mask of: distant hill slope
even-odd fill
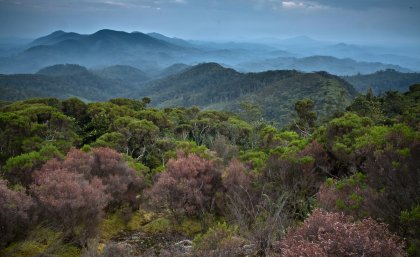
[[[52,45],[60,42],[66,40],[78,40],[86,37],[86,35],[82,35],[77,33],[71,32],[65,32],[61,30],[52,33],[46,36],[36,39],[30,43],[28,44],[28,48],[41,45]]]
[[[126,96],[134,90],[128,85],[120,83],[118,81],[102,78],[89,71],[84,67],[76,65],[57,65],[41,69],[37,74],[28,74],[0,75],[0,100],[19,100],[34,97],[46,97],[67,98],[73,96],[78,97],[87,101],[96,101],[105,100],[121,96]]]
[[[282,57],[245,63],[239,65],[242,69],[254,71],[274,70],[293,69],[307,72],[320,71],[327,71],[330,73],[337,75],[345,75],[366,74],[372,73],[380,70],[393,69],[405,72],[408,72],[409,70],[396,65],[386,64],[375,62],[358,62],[350,58],[341,59],[330,56],[312,56],[301,58],[291,57]]]
[[[183,56],[188,50],[184,48],[139,32],[134,32],[130,33],[105,29],[89,35],[83,35],[75,33],[68,33],[61,31],[57,31],[47,36],[38,39],[29,44],[25,51],[9,57],[0,58],[0,73],[31,73],[43,67],[53,65],[59,63],[76,63],[80,65],[91,67],[96,66],[109,66],[117,64],[125,64],[135,66],[143,65],[149,67],[158,66],[159,68],[173,64],[179,55]]]
[[[169,43],[183,47],[195,47],[194,45],[182,39],[176,38],[174,38],[168,37],[159,33],[154,32],[146,34],[154,38],[165,41]]]
[[[115,65],[111,66],[101,69],[91,71],[96,75],[106,79],[110,79],[115,80],[123,84],[133,85],[137,85],[142,83],[150,79],[149,75],[141,70],[131,66],[125,65]]]
[[[167,67],[161,71],[157,75],[157,77],[161,78],[177,74],[182,72],[192,67],[190,66],[185,64],[179,63],[178,64],[174,64],[168,67]]]
[[[75,64],[60,64],[56,65],[50,66],[43,68],[37,72],[37,74],[42,75],[57,77],[64,76],[69,76],[85,74],[89,73],[89,72],[85,67]]]
[[[408,90],[410,85],[420,83],[420,73],[407,73],[399,72],[395,70],[387,69],[389,70],[379,71],[372,74],[362,75],[348,76],[344,76],[343,79],[347,81],[353,85],[358,91],[362,92],[366,92],[370,87],[376,93],[380,93],[391,90],[404,92]]]
[[[291,70],[260,72],[262,73],[240,73],[232,69],[225,68],[215,63],[205,63],[193,67],[179,74],[155,81],[149,83],[139,91],[138,97],[149,96],[154,104],[161,107],[180,106],[191,106],[195,105],[204,108],[238,112],[241,101],[249,101],[259,104],[263,109],[265,118],[277,122],[281,125],[285,125],[290,121],[295,101],[308,97],[316,102],[316,110],[322,118],[337,111],[343,111],[357,93],[351,85],[339,77],[324,72],[312,73],[303,73]]]

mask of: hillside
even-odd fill
[[[0,168],[2,175],[0,179],[0,257],[40,256],[103,257],[232,257],[283,257],[288,250],[288,257],[312,256],[315,251],[326,249],[325,257],[405,257],[418,256],[416,225],[420,190],[419,184],[420,126],[420,85],[412,85],[409,92],[385,94],[381,96],[359,95],[350,105],[351,112],[345,112],[317,125],[313,123],[313,105],[311,101],[300,101],[296,113],[296,123],[281,130],[262,120],[249,122],[232,113],[176,107],[162,110],[148,106],[148,102],[125,99],[86,103],[74,98],[63,100],[52,98],[27,100],[0,104]],[[291,71],[243,75],[288,79],[311,76]],[[212,67],[215,74],[224,70],[212,63],[198,68]],[[317,73],[316,78],[336,79],[326,73]],[[304,235],[298,242],[295,230]],[[284,246],[281,250],[268,244]],[[334,243],[344,250],[337,251]]]
[[[408,90],[410,85],[420,83],[420,73],[405,73],[390,69],[386,69],[388,70],[379,71],[372,74],[348,76],[344,76],[343,79],[352,84],[358,91],[362,92],[366,92],[370,87],[376,94],[382,93],[386,91],[398,91],[403,92]]]
[[[29,44],[27,49],[17,54],[8,57],[0,58],[0,73],[29,73],[34,72],[43,67],[57,64],[58,63],[75,63],[80,65],[89,67],[100,66],[109,66],[117,64],[125,64],[135,66],[143,66],[151,69],[157,67],[162,67],[170,65],[174,63],[173,59],[177,57],[185,54],[186,49],[184,48],[139,32],[134,32],[130,33],[105,29],[89,35],[83,35],[75,33],[68,33],[60,31],[55,32],[49,35],[35,40]]]
[[[115,80],[123,84],[133,85],[137,85],[142,83],[150,79],[149,75],[141,70],[131,66],[125,65],[115,65],[111,66],[101,69],[91,71],[98,76],[103,77],[101,78]]]
[[[321,118],[325,118],[327,114],[342,111],[350,103],[356,92],[350,84],[338,77],[323,72],[315,73],[303,73],[295,71],[270,71],[258,73],[240,73],[232,69],[225,68],[215,63],[207,63],[195,66],[182,73],[149,83],[140,90],[138,97],[149,96],[154,104],[161,107],[176,106],[198,106],[203,108],[239,112],[239,106],[242,101],[253,102],[261,106],[266,119],[275,121],[282,125],[287,124],[291,118],[291,112],[296,101],[305,98],[309,98],[315,101],[316,110]]]
[[[345,75],[366,74],[386,69],[393,69],[405,72],[410,71],[397,65],[385,64],[377,62],[359,62],[349,58],[341,59],[330,56],[310,56],[302,58],[290,57],[281,57],[239,64],[239,67],[244,70],[256,71],[273,70],[294,69],[305,72],[322,71],[327,71],[330,73],[337,75]]]
[[[87,101],[93,101],[106,100],[112,98],[129,94],[130,90],[130,85],[122,84],[115,80],[106,79],[98,76],[89,71],[84,67],[76,65],[57,65],[41,69],[37,74],[26,74],[0,75],[0,100],[18,100],[36,97],[55,97],[63,99],[74,96],[78,97]]]

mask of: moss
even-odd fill
[[[105,241],[108,241],[117,235],[121,232],[126,228],[126,226],[124,222],[119,216],[117,213],[113,213],[115,214],[111,214],[101,222],[100,227],[100,231],[101,239]]]
[[[186,218],[178,225],[174,225],[174,230],[179,233],[183,235],[188,237],[192,237],[196,235],[202,231],[202,226],[200,221],[196,219],[190,219]]]
[[[81,255],[80,249],[72,245],[68,244],[64,244],[62,241],[62,232],[57,232],[47,228],[38,227],[31,231],[26,239],[12,244],[1,252],[0,253],[1,256],[14,257],[26,257],[43,255],[48,253],[48,256],[55,257],[77,257]]]
[[[136,212],[135,212],[130,220],[127,225],[127,228],[132,231],[141,229],[141,227],[150,222],[156,217],[156,214],[152,212],[147,212],[141,209]]]
[[[45,250],[48,246],[35,241],[25,241],[21,242],[15,243],[9,246],[8,248],[4,249],[1,255],[3,256],[18,257],[23,257],[36,256],[44,252]]]
[[[161,217],[154,220],[142,227],[142,231],[152,234],[167,233],[171,232],[171,222],[169,219]]]
[[[74,246],[70,245],[64,245],[61,247],[56,251],[55,250],[53,256],[68,257],[77,257],[81,256],[81,250],[78,248]]]

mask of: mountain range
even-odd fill
[[[310,72],[323,70],[336,75],[347,75],[366,74],[387,69],[392,69],[403,72],[415,70],[420,70],[420,60],[415,56],[409,57],[393,54],[393,50],[351,45],[342,43],[338,44],[314,40],[306,37],[298,37],[271,43],[211,42],[187,40],[169,37],[158,33],[127,32],[104,29],[91,34],[80,34],[72,32],[57,31],[26,44],[17,46],[11,50],[2,49],[0,44],[0,73],[6,74],[17,73],[33,73],[44,67],[57,64],[72,63],[87,67],[91,69],[98,69],[115,65],[128,65],[142,70],[150,75],[155,75],[166,67],[179,63],[190,65],[206,62],[216,62],[243,72],[254,72],[283,69],[293,69]],[[383,63],[382,59],[390,62]]]
[[[408,91],[410,86],[414,84],[420,84],[420,73],[405,73],[397,71],[392,69],[387,70],[379,71],[372,74],[361,75],[347,76],[343,76],[342,78],[353,85],[355,89],[361,92],[365,92],[369,89],[372,89],[374,93],[379,94],[388,91],[398,91],[403,92]]]
[[[224,110],[241,113],[241,103],[250,102],[261,106],[264,118],[282,125],[287,124],[291,119],[295,102],[301,99],[308,98],[315,102],[315,108],[320,118],[325,118],[330,114],[343,111],[353,98],[357,95],[357,91],[365,92],[369,87],[378,93],[388,90],[396,90],[405,91],[411,84],[420,83],[420,73],[404,73],[393,70],[386,70],[367,75],[344,76],[340,77],[324,72],[302,72],[294,70],[278,70],[250,73],[245,73],[214,63],[204,63],[192,66],[184,64],[174,64],[151,75],[137,68],[124,65],[116,65],[102,68],[92,69],[73,64],[63,64],[46,67],[33,74],[0,75],[0,100],[14,101],[34,97],[49,97],[66,98],[74,96],[87,101],[101,101],[119,97],[139,99],[143,97],[150,97],[155,107],[198,106],[204,109]]]
[[[327,114],[343,111],[357,93],[351,85],[339,77],[324,72],[310,73],[304,73],[294,70],[281,70],[256,73],[241,73],[235,70],[223,67],[216,63],[203,63],[190,68],[183,72],[161,79],[150,82],[140,89],[137,94],[138,98],[146,96],[150,97],[155,105],[159,107],[189,106],[198,106],[205,109],[225,110],[239,113],[241,109],[240,105],[244,102],[250,102],[262,107],[263,117],[267,120],[273,121],[281,125],[287,124],[291,119],[295,102],[301,99],[308,98],[315,102],[316,110],[321,118],[325,118]]]

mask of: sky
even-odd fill
[[[322,40],[359,43],[413,45],[420,45],[420,0],[257,0],[89,0],[0,0],[0,38],[13,37],[34,38],[46,35],[57,30],[87,34],[106,28],[125,31],[158,32],[169,36],[187,39],[221,41],[254,41],[285,38],[303,35]]]

